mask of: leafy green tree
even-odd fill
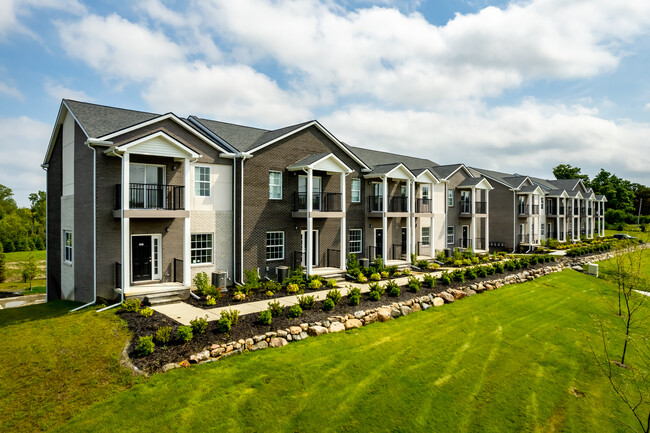
[[[6,279],[6,267],[5,256],[2,243],[0,241],[0,283],[4,282]]]
[[[633,204],[635,213],[638,213],[640,203],[641,205],[641,215],[650,215],[650,188],[646,186],[636,183],[634,183],[631,185],[634,192],[634,197]]]
[[[573,167],[568,164],[560,164],[553,168],[553,173],[556,179],[574,179],[578,178],[582,179],[586,186],[590,186],[589,176],[581,173],[581,169],[578,167]]]
[[[36,278],[38,270],[38,266],[37,261],[34,255],[30,254],[26,262],[23,263],[22,278],[24,282],[28,282],[30,286],[29,289],[31,292],[32,288],[32,281]]]
[[[631,213],[634,209],[633,199],[634,201],[634,191],[630,182],[620,178],[613,174],[601,169],[591,182],[591,185],[595,193],[605,195],[607,199],[607,207],[620,210]]]
[[[9,188],[1,184],[0,185],[0,219],[4,218],[4,216],[13,212],[17,209],[16,201],[12,198],[13,196],[13,191]]]

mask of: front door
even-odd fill
[[[469,246],[469,241],[468,236],[469,232],[469,228],[467,225],[463,225],[462,228],[462,232],[461,247],[464,248],[468,248]]]
[[[406,227],[402,227],[402,231],[401,248],[402,249],[401,254],[404,255],[406,254],[407,250],[407,229]]]
[[[318,253],[319,249],[318,244],[318,231],[313,229],[312,234],[312,266],[318,266]],[[307,262],[307,230],[301,231],[302,239],[302,258],[301,265],[306,268]]]
[[[132,268],[133,280],[134,282],[141,281],[147,281],[152,279],[152,245],[151,236],[132,236]]]
[[[376,257],[381,256],[383,259],[383,250],[382,252],[383,244],[383,229],[375,229],[375,255]]]

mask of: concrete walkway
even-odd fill
[[[207,317],[207,321],[215,321],[220,319],[220,313],[225,310],[233,309],[238,310],[240,315],[255,314],[267,309],[270,301],[279,301],[281,305],[288,307],[299,303],[297,298],[304,295],[292,295],[279,298],[236,304],[230,306],[205,309],[196,307],[184,302],[156,306],[150,307],[154,310],[166,315],[184,325],[190,326],[190,321],[198,317]],[[341,291],[342,296],[346,296],[348,292],[348,288],[359,288],[363,294],[369,292],[369,284],[365,283],[363,284],[352,282],[344,282],[339,284],[336,288]],[[317,302],[325,299],[329,289],[317,291],[309,291],[303,294],[313,296]],[[393,279],[400,286],[408,284],[408,276]],[[430,273],[437,278],[443,273],[439,270]],[[424,274],[420,273],[411,273],[422,280]],[[379,282],[384,285],[386,280]]]

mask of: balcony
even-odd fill
[[[521,218],[521,216],[538,215],[539,213],[539,205],[530,205],[532,206],[525,205],[521,205],[520,203],[519,208],[519,214]]]
[[[184,186],[174,185],[151,184],[131,183],[129,189],[129,209],[140,210],[166,210],[171,211],[184,210]],[[115,184],[115,197],[114,210],[121,210],[122,200],[122,184]]]
[[[368,212],[383,212],[383,196],[369,196],[368,199]]]
[[[467,216],[472,213],[470,212],[472,211],[471,206],[471,201],[467,200],[462,200],[458,202],[458,206],[459,214]]]
[[[408,197],[399,196],[395,197],[388,197],[388,203],[387,212],[408,212]],[[369,196],[368,201],[368,212],[383,212],[383,196]]]
[[[314,193],[312,196],[312,210],[318,212],[342,212],[342,193]],[[295,192],[293,195],[293,212],[306,211],[307,209],[307,192]]]
[[[523,244],[536,245],[540,243],[539,240],[539,235],[536,234],[532,236],[528,234],[520,234],[519,237],[519,243]]]
[[[478,201],[476,202],[475,203],[475,213],[478,214],[487,214],[487,202],[482,201]]]
[[[416,200],[416,213],[432,213],[433,211],[432,200],[428,198],[421,198]]]

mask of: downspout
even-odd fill
[[[232,239],[233,244],[232,246],[233,268],[233,284],[236,285],[238,284],[237,279],[237,267],[236,234],[237,215],[236,196],[237,176],[237,172],[236,155],[233,158],[233,194],[232,198],[233,202],[233,216]]]
[[[514,254],[516,250],[517,246],[516,237],[517,215],[517,209],[518,205],[516,193],[516,190],[513,190],[513,250],[510,254]]]
[[[49,264],[48,257],[49,242],[48,238],[49,232],[48,227],[49,229],[49,219],[48,210],[49,196],[48,198],[49,191],[47,179],[46,175],[46,239],[45,243],[46,247],[46,303],[48,298],[49,285],[47,284],[49,272],[48,271]],[[42,169],[47,172],[49,168],[49,163],[45,163],[41,165]]]

